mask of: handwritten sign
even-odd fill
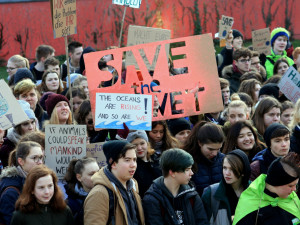
[[[152,96],[150,95],[119,94],[113,93],[97,93],[96,96],[95,126],[95,128],[118,129],[124,129],[123,123],[126,123],[129,129],[136,130],[151,130],[152,109],[151,105],[152,101]]]
[[[253,31],[252,32],[252,36],[253,48],[254,50],[264,54],[266,55],[270,55],[271,53],[270,35],[270,31],[269,28],[264,28],[266,29],[261,29]]]
[[[54,33],[54,38],[58,38],[78,33],[77,32],[77,26],[76,5],[76,0],[50,0],[51,8],[52,22]]]
[[[128,6],[132,8],[140,8],[141,2],[143,0],[113,0],[112,3],[114,4]]]
[[[0,129],[5,130],[13,126],[15,126],[19,124],[28,120],[30,119],[28,117],[21,107],[12,93],[11,89],[9,87],[6,82],[2,79],[1,81],[0,79]]]
[[[158,114],[153,114],[152,121],[163,120],[201,114],[201,113],[221,111],[223,106],[214,50],[213,42],[211,34],[205,34],[196,36],[174,39],[139,45],[84,54],[84,58],[87,78],[90,92],[90,98],[93,115],[95,115],[96,97],[98,93],[114,93],[141,94],[152,95],[152,105],[159,105]],[[110,54],[112,55],[112,59],[106,63],[117,72],[119,78],[113,85],[104,87],[100,85],[104,82],[112,83],[113,76],[108,70],[100,70],[98,66],[99,60],[103,60],[103,57]],[[173,60],[174,68],[185,68],[185,73],[176,75],[170,75],[169,70],[168,58],[165,49],[169,44],[172,56],[185,55],[179,59]],[[131,51],[140,69],[138,72],[133,65],[126,67],[126,75],[122,75],[122,54]],[[153,59],[156,53],[157,49],[159,49],[158,59],[153,74],[149,74],[145,61],[140,52],[144,51],[148,61]],[[156,86],[151,84],[156,83]]]
[[[297,102],[297,101],[300,97],[300,75],[298,71],[292,66],[286,71],[286,72],[283,76],[278,84],[278,88],[279,87],[281,92],[290,100],[295,103]]]
[[[103,151],[102,147],[104,143],[105,142],[101,142],[97,143],[89,144],[86,146],[86,156],[89,157],[95,158],[100,168],[105,166],[107,165],[106,158]]]
[[[230,17],[222,15],[222,18],[219,23],[219,36],[220,40],[222,39],[226,39],[227,36],[229,32],[232,28],[234,21],[233,17]]]
[[[131,46],[159,41],[168,40],[171,38],[171,31],[166,29],[153,28],[149,27],[130,25],[128,31],[127,46]],[[159,49],[157,49],[155,53],[155,55],[152,62],[149,62],[144,52],[141,49],[141,54],[144,59],[145,59],[148,70],[154,70],[158,57],[159,53]],[[126,66],[133,65],[135,65],[136,69],[140,69],[139,68],[133,55],[132,52],[126,52]],[[166,53],[168,56],[169,52],[169,46],[170,45],[166,46]]]
[[[46,158],[45,163],[47,166],[55,171],[59,179],[63,178],[67,170],[68,166],[70,162],[73,158],[78,158],[76,159],[83,158],[86,154],[86,125],[47,125],[45,128],[45,134],[46,136],[45,141],[45,145],[46,149],[45,154]]]

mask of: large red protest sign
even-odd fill
[[[162,120],[200,114],[208,112],[216,112],[223,109],[221,93],[211,34],[203,34],[205,35],[194,36],[162,41],[116,49],[90,53],[84,55],[85,62],[86,74],[90,91],[90,97],[93,114],[95,110],[96,93],[117,93],[140,94],[149,94],[153,96],[152,101],[158,100],[160,106],[157,114],[154,114],[153,121]],[[168,57],[166,53],[166,47],[171,44],[170,53],[172,57],[179,55],[184,56],[177,60],[173,60],[174,68],[185,68],[186,73],[173,76],[169,72]],[[127,51],[131,51],[141,71],[136,70],[135,66],[131,65],[127,67],[126,75],[121,76],[122,70],[122,57]],[[98,63],[104,56],[112,54],[112,60],[107,62],[111,69],[115,70],[117,74],[117,78],[113,77],[112,73],[107,70],[99,70]],[[152,64],[157,49],[159,49],[159,54],[153,75],[150,75],[145,64],[146,60]]]

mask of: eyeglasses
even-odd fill
[[[249,62],[247,63],[251,62],[251,59],[243,59],[239,60],[239,62],[244,63]]]
[[[11,71],[15,69],[18,69],[16,68],[10,67],[6,67],[7,72],[8,71]]]
[[[29,158],[31,159],[36,163],[38,163],[40,161],[44,162],[44,156],[43,155],[37,156],[37,155]]]
[[[93,120],[89,120],[86,122],[90,125],[94,124],[93,123]]]

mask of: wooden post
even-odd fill
[[[120,48],[121,47],[122,35],[123,28],[126,12],[127,7],[126,5],[123,13],[123,18],[122,19],[120,32],[119,41],[118,47]]]

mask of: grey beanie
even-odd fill
[[[138,138],[142,138],[143,139],[147,142],[148,142],[148,137],[145,131],[143,130],[137,130],[139,131],[131,132],[129,133],[127,137],[127,141],[131,143],[133,141]]]

